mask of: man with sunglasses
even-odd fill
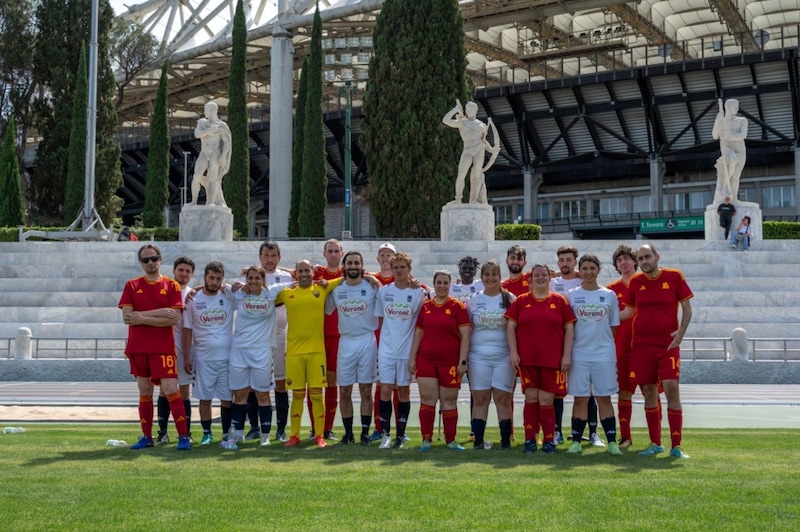
[[[154,385],[159,385],[167,398],[179,436],[177,450],[187,450],[191,449],[185,410],[177,382],[177,366],[173,327],[180,320],[183,307],[181,289],[177,282],[160,274],[161,256],[159,248],[153,244],[146,244],[139,249],[137,256],[145,274],[126,283],[118,306],[122,309],[123,321],[130,327],[125,352],[130,364],[131,372],[136,378],[139,391],[139,418],[143,434],[131,448],[136,450],[154,446],[152,434],[154,413],[153,397]]]

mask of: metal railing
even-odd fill
[[[122,338],[31,338],[31,359],[59,359],[125,359],[124,351],[127,339]],[[0,339],[0,357],[10,359],[12,358],[13,338]]]

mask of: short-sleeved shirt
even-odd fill
[[[469,313],[472,327],[471,334],[469,356],[471,360],[495,361],[501,359],[508,360],[509,352],[506,330],[505,308],[502,294],[490,296],[481,291],[467,302],[467,309]],[[514,295],[509,293],[509,303],[515,299]]]
[[[593,290],[588,290],[580,286],[569,290],[568,295],[568,300],[576,318],[575,331],[572,353],[573,360],[584,361],[615,360],[616,356],[616,350],[614,340],[614,335],[611,328],[619,326],[619,304],[615,293],[610,289],[603,287]]]
[[[343,269],[340,267],[336,272],[331,272],[324,266],[318,265],[314,267],[313,278],[316,281],[323,279],[330,281],[336,279],[341,278],[343,274]],[[338,323],[338,313],[335,311],[330,314],[325,314],[324,319],[324,336],[339,336]]]
[[[623,300],[624,305],[636,308],[632,320],[632,345],[641,344],[662,346],[667,347],[673,340],[671,333],[679,329],[678,314],[678,307],[680,303],[691,298],[693,294],[680,271],[676,269],[666,268],[661,268],[656,277],[652,279],[642,272],[636,274],[630,279],[628,295]]]
[[[516,279],[509,278],[501,282],[501,287],[518,297],[523,294],[530,292],[530,282],[528,274],[523,274]]]
[[[173,326],[173,333],[176,353],[178,356],[182,356],[182,341],[183,323],[183,319],[181,318],[178,323]],[[186,297],[193,289],[188,286],[184,286],[181,291],[181,299],[185,306]]]
[[[736,210],[733,204],[729,203],[728,204],[722,203],[718,207],[717,212],[719,216],[723,219],[730,221],[733,215],[735,214]]]
[[[276,303],[285,305],[287,313],[288,326],[287,335],[287,355],[297,355],[325,353],[324,331],[323,327],[325,302],[327,296],[340,282],[342,278],[331,280],[326,288],[316,284],[306,288],[298,286],[284,289],[276,299]]]
[[[568,291],[581,285],[583,280],[577,277],[572,279],[565,279],[562,277],[557,277],[550,280],[550,290],[552,291],[566,296]]]
[[[426,298],[424,288],[399,288],[393,283],[380,288],[376,302],[375,315],[383,320],[381,327],[378,358],[409,359],[414,335],[416,321],[421,307]]]
[[[339,316],[338,325],[340,336],[355,337],[373,333],[377,328],[378,320],[375,314],[375,308],[378,290],[372,287],[369,282],[362,280],[360,284],[352,286],[345,282],[336,287],[328,298],[328,302],[333,304]]]
[[[476,280],[469,285],[460,283],[451,283],[449,296],[463,302],[467,301],[483,290],[483,284],[481,280]]]
[[[510,306],[505,315],[507,319],[517,324],[516,331],[517,347],[521,365],[559,369],[561,365],[561,359],[563,355],[564,329],[565,325],[575,322],[575,317],[565,297],[552,291],[544,299],[538,299],[529,292],[518,297]]]
[[[183,308],[183,300],[180,286],[175,280],[162,276],[157,282],[148,281],[144,275],[128,281],[125,286],[118,304],[119,308],[130,307],[137,312],[141,312],[166,308],[170,308],[179,310]],[[157,327],[149,325],[130,325],[128,338],[125,350],[125,354],[175,354],[175,348],[173,327]]]
[[[262,289],[259,295],[244,293],[241,289],[234,294],[230,289],[224,293],[236,303],[236,314],[234,326],[235,330],[232,347],[236,348],[253,347],[271,347],[275,345],[276,335],[276,314],[275,300],[282,290],[290,284],[279,284]]]
[[[438,305],[434,299],[429,300],[423,304],[416,322],[416,327],[424,332],[419,348],[418,355],[436,364],[453,365],[458,362],[461,337],[460,326],[471,325],[469,316],[464,303],[450,296],[446,301]]]
[[[614,338],[618,357],[630,356],[630,352],[632,335],[632,320],[629,319],[621,321]],[[624,309],[623,301],[629,290],[629,285],[625,283],[622,278],[607,285],[610,290],[614,291],[617,296],[619,308],[620,311]]]
[[[265,283],[269,288],[273,285],[291,283],[295,280],[291,273],[278,269],[277,269],[272,273],[267,273],[265,279]],[[276,333],[280,339],[284,339],[286,334],[287,320],[285,307],[281,305],[276,307]]]
[[[213,295],[208,295],[199,290],[187,305],[184,314],[184,328],[192,330],[192,353],[198,360],[209,361],[224,361],[229,359],[233,336],[233,331],[235,303],[220,291]]]

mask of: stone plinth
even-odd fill
[[[471,203],[464,204],[450,204],[443,206],[440,219],[441,241],[495,241],[494,216],[493,209],[489,204]]]
[[[751,249],[754,244],[757,244],[763,239],[762,214],[759,204],[752,202],[731,201],[736,210],[731,227],[731,232],[735,231],[736,228],[744,216],[750,216],[753,232],[753,237],[750,243]],[[724,240],[724,228],[720,227],[719,222],[719,217],[716,211],[719,204],[713,204],[707,206],[704,219],[705,227],[705,240]]]
[[[180,214],[180,241],[206,241],[229,242],[233,240],[233,216],[230,208],[221,206],[184,206]]]

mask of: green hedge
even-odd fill
[[[762,226],[763,234],[763,239],[800,239],[800,222],[768,221],[764,221]]]
[[[541,226],[534,224],[500,224],[495,227],[495,236],[496,240],[513,240],[517,241],[524,240],[539,240],[541,235]]]
[[[166,228],[162,227],[156,228],[143,228],[135,227],[130,230],[142,241],[148,241],[152,238],[157,241],[179,241],[179,228]],[[16,227],[0,227],[0,242],[19,242],[19,229]],[[67,227],[26,227],[25,230],[56,231],[66,231]],[[30,237],[26,241],[44,241],[48,239],[38,237]],[[234,237],[238,240],[238,233],[235,232]]]

